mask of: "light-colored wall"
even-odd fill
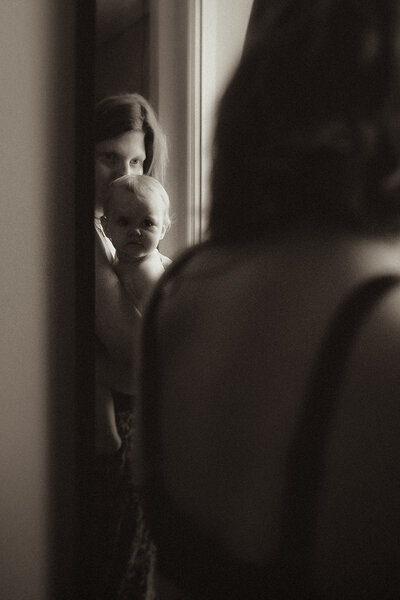
[[[66,431],[72,424],[73,387],[73,229],[74,165],[73,142],[74,71],[73,52],[74,3],[48,0],[3,0],[0,4],[0,82],[0,187],[1,209],[0,362],[1,366],[0,441],[0,597],[4,600],[42,600],[48,597],[51,535],[50,505],[53,477],[51,462],[53,438],[47,425],[54,411],[63,412]]]

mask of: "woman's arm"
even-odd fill
[[[138,337],[141,325],[141,315],[132,305],[117,276],[104,253],[101,242],[96,235],[95,264],[95,294],[96,334],[106,350],[111,361],[117,363],[121,361],[126,364],[130,364],[133,360],[135,351],[135,341]]]
[[[127,394],[136,394],[136,388],[135,365],[133,361],[126,362],[121,360],[113,361],[109,356],[101,344],[96,344],[96,382],[110,389]]]

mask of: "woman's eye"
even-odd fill
[[[115,160],[115,156],[114,154],[110,152],[107,152],[100,155],[101,160],[102,160],[106,162],[112,162]]]
[[[130,165],[134,167],[140,167],[144,164],[143,163],[140,159],[135,158],[130,161]]]

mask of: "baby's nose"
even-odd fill
[[[130,235],[136,237],[140,237],[141,235],[141,229],[138,227],[132,227],[130,230]]]

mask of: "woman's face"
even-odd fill
[[[110,182],[124,175],[131,174],[143,174],[143,165],[146,158],[144,138],[144,131],[129,131],[115,138],[103,141],[97,144],[95,148],[95,173],[96,177],[95,204],[95,216],[100,217],[103,213],[103,202]]]

